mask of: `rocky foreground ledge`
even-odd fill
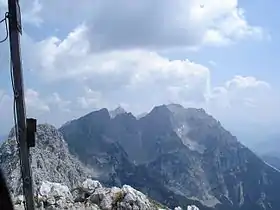
[[[78,187],[70,191],[68,187],[64,185],[58,183],[54,183],[46,181],[42,182],[42,183],[37,192],[35,198],[36,209],[59,210],[63,209],[76,210],[169,210],[169,208],[164,206],[149,198],[147,196],[128,185],[125,185],[121,188],[116,187],[108,188],[102,186],[100,182],[91,179],[87,179]],[[24,200],[22,195],[14,198],[15,208],[17,210],[24,210]],[[200,210],[195,206],[188,206],[186,210]],[[182,210],[182,207],[177,207],[173,210]]]

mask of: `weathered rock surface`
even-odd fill
[[[107,170],[90,169],[84,165],[75,157],[69,153],[68,146],[59,131],[49,124],[38,125],[36,137],[36,147],[31,149],[31,164],[32,168],[35,193],[34,197],[37,209],[50,209],[108,210],[114,209],[125,210],[123,209],[140,210],[167,209],[166,207],[148,198],[147,196],[128,185],[124,185],[121,187],[103,187],[99,181],[90,179],[99,175],[107,171]],[[14,134],[14,130],[12,130],[7,141],[3,143],[0,149],[0,164],[4,171],[15,205],[15,210],[24,210],[24,199],[22,192],[19,165],[19,161],[17,143]]]
[[[166,210],[169,208],[155,202],[142,193],[132,188],[131,186],[125,185],[121,188],[114,187],[110,188],[103,187],[98,181],[87,179],[82,184],[71,191],[79,191],[73,196],[67,186],[58,183],[46,182],[42,182],[42,184],[39,188],[38,193],[35,198],[36,204],[36,209],[53,209],[51,210],[69,209],[73,210],[76,209],[83,210],[81,209],[94,210],[161,210],[159,209]],[[18,196],[15,200],[15,208],[19,210],[24,208],[24,201],[23,196]],[[187,210],[200,210],[194,206],[190,206]],[[180,210],[180,207],[176,207],[175,210]]]
[[[77,185],[87,177],[94,177],[97,172],[87,168],[75,157],[69,153],[68,146],[60,132],[58,132],[56,128],[50,125],[45,124],[43,125],[38,125],[36,139],[36,147],[31,149],[31,164],[33,175],[33,180],[35,188],[41,185],[42,181],[58,182],[63,183],[70,187]],[[8,138],[8,140],[3,143],[0,148],[0,165],[3,170],[12,194],[16,196],[22,194],[19,156],[18,153],[18,147],[13,128]]]

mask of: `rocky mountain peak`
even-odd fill
[[[34,184],[39,187],[43,181],[63,183],[72,188],[83,178],[89,177],[100,180],[107,185],[120,187],[127,184],[147,194],[153,199],[173,208],[179,205],[186,209],[192,203],[204,210],[214,209],[223,210],[257,210],[280,209],[279,196],[277,192],[280,186],[280,173],[265,163],[241,143],[216,120],[202,109],[185,108],[179,105],[173,104],[157,106],[145,116],[139,119],[135,118],[131,113],[120,114],[111,119],[108,109],[102,109],[88,114],[65,125],[58,130],[47,124],[38,126],[36,141],[36,148],[31,149],[32,163],[32,169],[34,173]],[[0,164],[5,170],[8,181],[12,188],[13,194],[20,194],[19,165],[16,142],[12,130],[9,137],[0,149]],[[69,153],[68,146],[72,153],[78,155],[78,159]],[[90,165],[91,170],[83,165],[84,163]],[[105,190],[108,194],[111,190]]]
[[[122,114],[127,113],[125,109],[120,106],[119,105],[116,109],[112,110],[109,112],[111,117],[111,118],[115,118],[117,115],[121,115]]]
[[[65,150],[63,149],[67,148],[67,144],[63,138],[62,134],[52,125],[48,124],[39,124],[37,127],[36,138],[36,142],[39,146],[52,147],[53,147],[54,152],[56,152],[56,150]]]
[[[170,119],[171,121],[172,114],[166,105],[161,105],[153,108],[150,113],[147,114],[147,115],[140,119],[140,122],[144,122],[145,123],[149,121],[149,123],[152,123],[155,128],[158,125],[159,130],[160,129],[164,127],[169,127],[171,122]]]
[[[158,105],[160,106],[155,106],[151,111],[149,114],[150,115],[156,114],[159,115],[165,115],[170,113],[170,112],[167,106],[165,105]]]
[[[34,186],[38,186],[44,180],[52,182],[62,182],[72,187],[79,183],[83,179],[87,177],[93,177],[97,174],[93,170],[86,167],[75,157],[69,153],[68,146],[62,135],[54,126],[47,124],[37,125],[36,140],[36,146],[30,150],[31,156],[31,164],[33,175]],[[13,195],[17,195],[22,193],[21,184],[20,166],[17,140],[16,142],[14,129],[12,129],[8,138],[0,147],[0,164],[1,168],[5,169],[4,171],[9,186]]]
[[[103,108],[98,110],[97,110],[90,113],[82,117],[83,118],[99,117],[101,118],[110,119],[110,114],[108,110],[109,109]]]
[[[185,109],[182,105],[178,104],[169,104],[167,105],[166,105],[169,110],[174,113],[177,113],[183,111]]]
[[[110,173],[114,183],[127,183],[147,193],[157,200],[174,207],[178,203],[182,204],[190,199],[200,201],[204,209],[210,208],[231,210],[243,209],[241,210],[262,209],[261,205],[267,206],[272,205],[276,210],[280,205],[277,195],[273,193],[280,184],[280,177],[277,171],[268,166],[248,149],[244,146],[212,116],[208,114],[202,109],[186,108],[177,104],[155,106],[151,112],[139,119],[123,114],[114,118],[106,117],[106,122],[93,114],[86,122],[80,119],[68,125],[61,130],[70,148],[86,161],[94,165],[101,162],[111,168]],[[272,200],[263,199],[263,193]],[[75,141],[82,138],[83,143]],[[173,199],[166,199],[170,195]],[[257,201],[262,199],[261,204]],[[258,186],[253,189],[252,186]]]

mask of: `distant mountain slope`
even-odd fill
[[[276,137],[267,140],[257,144],[253,147],[252,148],[265,162],[279,170],[280,170],[280,138]]]
[[[269,155],[274,156],[280,158],[280,137],[273,137],[275,138],[268,139],[252,146],[252,149],[258,154],[262,156],[265,155]]]
[[[101,109],[71,122],[60,129],[72,152],[78,155],[83,162],[100,168],[105,168],[110,171],[108,183],[117,184],[127,183],[147,193],[153,198],[171,206],[176,202],[180,205],[185,201],[197,200],[203,203],[200,208],[214,207],[218,209],[228,210],[232,209],[236,210],[240,209],[245,210],[280,209],[280,196],[277,192],[280,186],[280,173],[266,164],[252,152],[237,141],[238,140],[222,127],[220,123],[201,109],[186,109],[178,104],[157,106],[148,114],[138,119],[130,113],[123,113],[111,118],[107,109]]]
[[[273,167],[274,167],[280,171],[280,158],[278,157],[276,157],[272,155],[264,155],[260,157],[267,163]]]

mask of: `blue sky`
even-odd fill
[[[26,0],[22,4],[24,31],[22,38],[22,48],[27,110],[28,115],[38,118],[40,122],[48,122],[58,126],[66,121],[102,107],[114,108],[120,105],[136,114],[148,111],[155,105],[172,102],[183,104],[187,107],[202,107],[219,120],[229,129],[246,141],[250,141],[258,136],[261,141],[278,130],[280,113],[276,110],[280,106],[278,61],[280,42],[280,18],[277,9],[280,3],[275,1],[251,0],[244,1],[230,0],[191,0],[133,1],[123,0],[117,1],[85,0],[79,3],[64,0],[59,1]],[[0,133],[7,133],[12,123],[12,96],[8,68],[8,43],[3,43],[0,50]],[[2,0],[0,6],[3,16],[6,9],[6,1]],[[4,35],[4,27],[0,32]],[[55,18],[59,12],[60,18]],[[262,130],[259,134],[255,130]]]

